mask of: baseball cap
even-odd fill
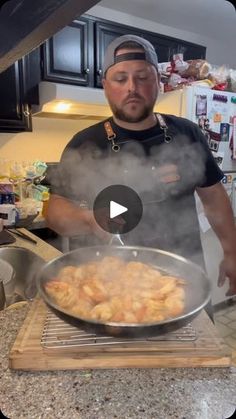
[[[156,52],[152,44],[147,40],[143,38],[136,35],[128,34],[119,37],[113,40],[108,46],[105,53],[103,67],[103,77],[109,68],[117,63],[122,61],[133,60],[137,59],[138,60],[142,59],[147,61],[155,67],[158,72],[158,60]],[[138,44],[142,47],[144,51],[139,53],[139,52],[123,54],[115,56],[117,49],[122,43],[132,41]]]

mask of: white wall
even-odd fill
[[[157,23],[156,22],[136,17],[135,16],[113,10],[100,6],[95,6],[86,12],[86,13],[97,17],[124,24],[138,28],[177,38],[202,45],[207,47],[207,59],[211,64],[218,65],[224,64],[232,68],[236,68],[235,39],[229,44],[220,43],[219,41],[212,38],[207,38],[199,34],[189,32]],[[216,22],[219,26],[220,31],[220,22]]]
[[[50,162],[54,162],[59,161],[63,149],[75,133],[97,122],[93,120],[73,120],[41,118],[33,117],[33,132],[11,133],[0,133],[0,158],[4,158],[9,160],[22,161],[29,161],[40,160]]]

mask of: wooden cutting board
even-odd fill
[[[29,371],[50,370],[84,369],[97,368],[140,368],[199,367],[223,367],[230,366],[231,362],[231,351],[219,335],[215,327],[205,312],[203,311],[192,321],[192,325],[196,332],[197,336],[196,340],[192,341],[162,341],[148,342],[148,345],[139,343],[130,346],[122,343],[117,347],[108,346],[102,347],[85,347],[50,349],[42,346],[41,340],[47,314],[47,309],[42,300],[35,300],[11,349],[9,356],[9,365],[11,369],[31,370]]]

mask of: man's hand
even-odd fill
[[[59,234],[63,236],[73,237],[82,234],[94,234],[104,242],[109,242],[111,238],[111,233],[116,234],[114,233],[122,232],[122,228],[125,223],[124,219],[121,217],[117,217],[113,220],[110,219],[109,209],[105,208],[98,209],[100,215],[101,223],[98,224],[95,218],[92,210],[78,207],[76,204],[68,199],[56,194],[51,194],[46,219],[48,226]],[[107,225],[112,221],[116,221],[110,230]]]
[[[222,287],[223,286],[227,278],[229,279],[229,288],[226,294],[226,296],[230,296],[236,294],[236,255],[231,253],[229,254],[224,256],[224,258],[221,263],[219,269],[218,287]]]
[[[96,236],[105,241],[109,241],[111,238],[111,233],[115,234],[123,232],[122,231],[123,226],[125,223],[124,219],[122,217],[118,216],[113,220],[110,219],[110,214],[108,209],[106,208],[101,208],[96,211],[95,217],[92,211],[90,213],[90,221],[89,223],[92,231]]]

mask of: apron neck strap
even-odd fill
[[[172,140],[173,139],[172,136],[168,135],[168,127],[165,121],[165,120],[161,114],[157,113],[155,113],[156,118],[159,123],[161,129],[163,130],[164,134],[164,139],[165,143],[170,143]]]
[[[120,146],[117,144],[115,142],[116,135],[111,125],[111,123],[110,121],[106,121],[105,123],[104,121],[104,128],[106,132],[107,140],[111,142],[111,147],[114,152],[119,152],[120,150]],[[161,114],[157,113],[155,113],[156,118],[160,126],[164,133],[164,140],[167,144],[168,143],[172,141],[172,137],[168,135],[167,130],[168,132],[168,127],[166,124],[165,120]]]
[[[116,136],[115,132],[114,132],[112,127],[110,121],[106,121],[104,124],[105,132],[106,130],[107,139],[109,142],[110,140],[112,145],[111,147],[114,152],[119,152],[120,150],[120,146],[117,144],[116,144],[114,140],[115,140]]]
[[[165,120],[161,114],[157,113],[155,113],[156,118],[159,123],[160,127],[162,128],[160,129],[166,129],[168,128],[166,124]]]

